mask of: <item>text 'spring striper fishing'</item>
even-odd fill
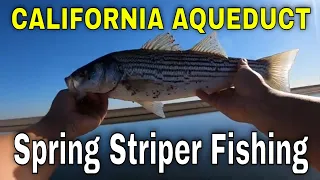
[[[80,68],[75,71],[69,76],[65,78],[66,83],[70,91],[77,92],[81,99],[87,92],[98,93],[108,93],[110,98],[118,99],[128,101],[133,101],[140,104],[147,110],[159,116],[164,118],[163,103],[160,101],[165,101],[195,96],[195,91],[199,89],[209,92],[214,92],[233,86],[230,83],[237,70],[238,61],[242,58],[229,58],[220,45],[215,32],[213,32],[189,50],[181,50],[178,44],[174,44],[174,37],[168,33],[160,35],[144,44],[141,49],[129,50],[114,52],[103,56]],[[297,49],[254,60],[248,60],[249,66],[263,77],[268,85],[278,90],[289,92],[290,90],[288,75],[298,51]]]

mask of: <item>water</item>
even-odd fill
[[[294,176],[291,170],[292,165],[247,165],[243,166],[237,165],[227,165],[227,155],[220,155],[218,160],[219,165],[211,165],[211,133],[220,132],[234,131],[235,141],[242,139],[250,140],[251,132],[258,130],[250,124],[239,123],[231,120],[219,112],[216,113],[210,113],[173,118],[162,120],[102,126],[80,138],[84,141],[93,138],[97,135],[101,136],[98,157],[101,163],[101,167],[100,172],[96,175],[86,175],[83,170],[83,165],[61,165],[53,175],[53,179],[85,178],[98,179],[191,179],[262,179],[320,179],[320,174],[311,168],[306,175]],[[145,159],[146,165],[130,165],[127,159],[124,164],[120,166],[113,165],[110,160],[109,155],[111,151],[109,141],[112,134],[116,132],[121,132],[127,139],[130,133],[135,133],[136,139],[143,140],[150,139],[150,131],[156,131],[158,139],[164,140],[168,139],[175,143],[181,139],[188,141],[202,139],[203,147],[199,152],[198,165],[193,165],[189,164],[184,166],[180,166],[174,161],[172,165],[165,167],[165,174],[158,175],[158,165],[150,165],[150,150],[146,151]],[[259,132],[259,138],[266,140],[266,136]],[[139,158],[138,153],[136,152],[134,157]],[[320,94],[315,95],[320,97]]]

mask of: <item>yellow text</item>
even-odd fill
[[[11,18],[13,27],[18,30],[22,30],[27,29],[31,30],[35,29],[46,30],[65,30],[69,29],[74,30],[78,28],[80,23],[90,30],[96,30],[102,27],[104,29],[124,30],[129,28],[134,30],[138,29],[143,30],[152,30],[153,28],[164,29],[164,24],[162,18],[160,8],[152,8],[147,18],[146,8],[120,8],[106,7],[102,10],[95,7],[85,9],[80,7],[54,9],[50,8],[42,9],[34,7],[30,13],[25,9],[20,7],[13,10]],[[229,30],[253,30],[259,26],[266,30],[271,30],[278,26],[284,30],[290,30],[297,24],[301,30],[307,29],[307,15],[311,13],[311,7],[301,7],[291,8],[287,7],[279,9],[273,7],[268,9],[263,7],[258,9],[248,7],[244,8],[237,7],[227,8],[212,8],[205,9],[197,7],[188,12],[181,8],[177,8],[173,18],[172,27],[173,30],[180,28],[187,30],[191,28],[202,34],[206,33],[204,28],[207,26],[214,30],[219,30],[224,27]],[[60,15],[60,18],[54,19],[56,14]]]
[[[164,26],[159,8],[152,8],[150,14],[150,18],[146,17],[146,8],[132,8],[129,10],[126,8],[105,8],[101,11],[100,9],[93,7],[85,9],[77,7],[69,8],[61,8],[61,10],[53,10],[52,8],[41,9],[39,8],[34,8],[30,13],[25,9],[20,7],[13,10],[11,18],[13,27],[18,30],[22,30],[27,29],[32,30],[37,28],[41,30],[65,30],[70,29],[74,30],[78,28],[79,23],[83,23],[88,29],[92,30],[96,30],[102,27],[107,30],[112,29],[118,30],[120,29],[124,30],[128,28],[135,29],[139,28],[142,29],[147,29],[149,30],[155,28],[164,29]],[[60,18],[55,23],[53,17],[54,13],[58,13],[60,12]]]
[[[214,30],[218,30],[226,26],[226,29],[231,30],[252,30],[258,27],[259,23],[263,29],[268,30],[274,29],[278,25],[281,29],[285,30],[289,30],[293,28],[296,22],[294,18],[297,14],[298,18],[299,27],[302,31],[306,29],[306,22],[307,14],[311,14],[311,8],[307,7],[297,7],[293,9],[289,8],[284,8],[277,10],[276,8],[272,8],[268,9],[264,8],[257,9],[248,7],[244,8],[236,7],[230,8],[210,8],[207,10],[200,8],[194,8],[188,13],[182,8],[177,8],[174,17],[172,27],[173,31],[179,28],[181,28],[187,31],[190,27],[196,30],[201,34],[206,33],[204,29],[207,25]],[[199,20],[200,21],[195,21],[197,15]]]

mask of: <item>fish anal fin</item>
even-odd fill
[[[206,53],[208,53],[218,57],[227,58],[228,58],[227,54],[226,53],[220,44],[217,37],[217,33],[214,31],[190,49],[190,51]]]
[[[175,41],[174,37],[169,33],[164,33],[166,34],[161,34],[157,36],[153,39],[150,40],[144,44],[141,48],[141,49],[158,50],[176,51],[181,51],[181,49],[179,45],[174,43]]]
[[[141,105],[144,108],[150,112],[151,112],[158,116],[162,118],[165,118],[164,109],[163,111],[163,106],[164,106],[162,102],[156,101],[141,101],[139,102],[140,101],[136,102]]]

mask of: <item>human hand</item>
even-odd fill
[[[67,90],[63,90],[58,93],[53,102],[49,111],[43,119],[39,123],[35,125],[36,129],[49,138],[55,138],[59,135],[61,131],[65,131],[67,139],[74,139],[93,130],[99,126],[105,117],[107,113],[108,105],[108,99],[107,94],[88,94],[81,102],[77,102],[75,94]]]
[[[235,75],[232,83],[235,88],[232,88],[211,94],[208,94],[200,90],[196,92],[197,96],[204,101],[211,105],[224,114],[230,118],[237,121],[246,122],[251,121],[255,117],[259,116],[261,109],[260,109],[265,99],[267,99],[271,91],[272,90],[270,86],[266,84],[261,75],[251,69],[248,65],[247,61],[243,59],[243,60],[239,62],[238,71]]]

